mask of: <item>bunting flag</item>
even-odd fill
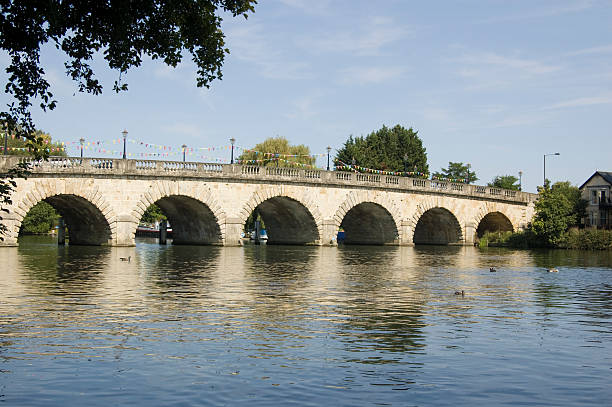
[[[389,171],[373,169],[356,165],[351,164],[347,164],[337,158],[335,161],[341,164],[334,167],[338,170],[349,170],[355,172],[359,172],[377,174],[384,175],[401,176],[405,176],[423,178],[427,178],[427,174],[421,172],[415,171],[410,171],[406,172],[400,171]]]

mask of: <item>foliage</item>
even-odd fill
[[[57,223],[59,215],[51,205],[44,201],[41,201],[33,207],[30,210],[23,220],[21,232],[28,234],[37,234],[48,233]]]
[[[255,222],[254,215],[255,211],[250,214],[250,215],[245,223],[244,228],[244,232],[249,232],[255,230]],[[260,222],[260,227],[261,229],[265,229],[265,224],[263,220],[259,214],[258,214],[257,218]]]
[[[579,230],[576,228],[572,228],[564,234],[560,243],[560,247],[571,249],[594,250],[601,250],[612,249],[612,231],[608,230],[588,229]]]
[[[221,68],[227,50],[221,28],[221,11],[246,17],[248,13],[254,11],[255,0],[195,0],[173,1],[152,0],[137,2],[100,0],[95,2],[42,0],[38,1],[17,1],[1,0],[0,5],[0,48],[8,54],[10,61],[6,71],[9,77],[4,91],[15,99],[0,116],[0,120],[7,122],[9,132],[30,141],[38,141],[34,135],[35,128],[30,111],[33,101],[37,102],[43,111],[55,109],[56,104],[40,60],[42,47],[49,42],[66,54],[65,66],[67,75],[76,82],[79,91],[96,95],[102,92],[103,87],[94,74],[91,64],[95,56],[102,54],[109,68],[118,71],[118,78],[113,87],[116,92],[127,90],[127,84],[122,82],[122,77],[130,68],[140,66],[144,56],[163,60],[165,64],[174,67],[182,60],[184,51],[189,52],[197,68],[196,86],[208,86],[212,80],[222,77]],[[35,148],[32,152],[35,158],[45,157],[45,151]]]
[[[392,128],[384,126],[379,130],[371,133],[365,137],[350,137],[336,155],[336,165],[353,165],[379,170],[400,172],[404,171],[428,174],[429,170],[426,151],[418,134],[412,128],[406,129],[398,124]]]
[[[31,156],[30,148],[27,143],[30,141],[8,135],[6,136],[7,148],[7,155],[27,156]],[[41,138],[44,142],[37,148],[41,150],[46,150],[50,155],[57,156],[68,156],[61,144],[52,142],[52,138],[49,134],[36,129],[35,134],[36,138]],[[4,151],[5,133],[4,132],[0,132],[0,150]]]
[[[3,220],[2,212],[8,213],[9,211],[5,206],[12,204],[11,194],[15,189],[17,185],[15,178],[25,178],[30,174],[28,164],[21,162],[14,168],[9,169],[6,174],[1,174],[0,181],[0,242],[5,239],[1,236],[9,230],[1,221]]]
[[[503,175],[501,176],[496,176],[493,181],[487,184],[488,186],[493,187],[502,188],[510,190],[520,190],[518,182],[520,180],[516,177],[511,175]]]
[[[154,224],[159,221],[168,219],[162,211],[160,207],[155,204],[152,204],[146,209],[141,218],[140,223],[149,224]]]
[[[535,204],[536,213],[532,222],[531,228],[542,245],[547,246],[556,246],[562,241],[564,233],[572,226],[577,226],[579,221],[584,215],[586,202],[581,199],[581,195],[579,189],[567,182],[557,182],[551,188],[548,181],[543,187],[539,188],[539,197]]]
[[[254,164],[266,166],[279,166],[283,167],[294,166],[303,164],[308,165],[314,165],[316,159],[311,156],[309,147],[302,145],[291,146],[286,138],[282,137],[273,137],[267,139],[263,142],[258,144],[251,150],[245,150],[238,158],[238,162],[248,164]]]
[[[449,162],[448,168],[442,168],[440,172],[435,172],[433,175],[434,178],[454,180],[467,180],[467,183],[473,183],[478,180],[476,173],[469,168],[468,165],[465,165],[461,162]],[[469,177],[468,174],[468,169],[469,171]]]

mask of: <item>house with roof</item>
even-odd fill
[[[588,227],[594,227],[610,229],[612,225],[611,219],[612,211],[612,201],[611,197],[612,187],[612,172],[596,171],[588,180],[579,187],[582,194],[582,198],[588,202],[586,209],[586,219],[584,219],[584,225]]]

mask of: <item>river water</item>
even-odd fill
[[[26,237],[19,248],[0,249],[0,404],[15,406],[150,406],[228,405],[363,406],[386,405],[408,406],[505,405],[554,406],[612,405],[612,252],[479,250],[472,247],[285,247],[281,246],[209,247],[159,246],[151,241],[140,241],[134,248],[58,247],[50,238]],[[559,273],[547,273],[547,267],[557,266]],[[119,259],[130,256],[130,263]]]

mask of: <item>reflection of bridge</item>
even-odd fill
[[[339,227],[345,228],[346,244],[472,244],[476,235],[488,230],[515,230],[523,227],[532,219],[535,194],[488,187],[374,174],[364,174],[305,169],[162,161],[81,158],[53,158],[46,162],[33,162],[32,175],[26,180],[20,179],[3,222],[10,228],[2,245],[16,245],[22,220],[33,206],[43,200],[55,207],[65,220],[69,230],[71,244],[104,244],[116,246],[134,246],[134,235],[142,214],[150,204],[156,203],[164,212],[173,226],[175,244],[204,244],[239,245],[244,223],[256,208],[266,224],[270,243],[333,245]],[[18,163],[19,157],[0,157],[0,173]]]

